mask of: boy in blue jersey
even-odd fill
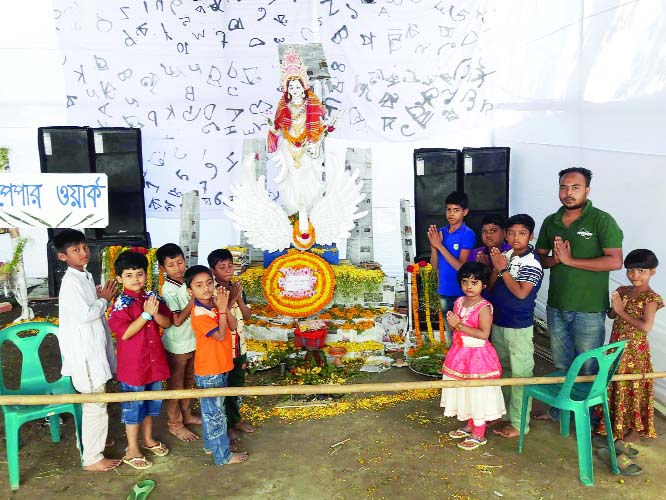
[[[457,276],[458,269],[466,262],[475,243],[475,234],[464,222],[464,218],[469,212],[469,200],[467,194],[460,192],[453,192],[445,199],[446,215],[448,225],[441,228],[431,225],[428,231],[428,237],[431,247],[431,257],[430,262],[433,268],[438,271],[439,280],[438,289],[442,310],[445,317],[447,312],[452,311],[453,305],[457,298],[463,295]],[[450,346],[452,332],[446,323],[446,332],[447,346]]]

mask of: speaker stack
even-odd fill
[[[105,247],[117,245],[150,247],[150,236],[146,229],[143,170],[141,148],[141,131],[137,128],[41,127],[37,130],[41,172],[46,173],[105,173],[108,177],[109,201],[109,225],[102,229],[85,229],[86,240],[91,250],[91,258],[87,268],[99,285],[101,276],[101,252]],[[58,229],[48,229],[49,237],[47,248],[49,275],[49,295],[57,296],[62,278],[66,270],[66,265],[57,259],[57,253],[53,244],[53,237],[58,233]]]
[[[441,227],[448,224],[445,217],[445,199],[452,191],[463,191],[469,196],[470,206],[465,222],[476,234],[477,246],[481,245],[481,222],[486,215],[499,214],[508,218],[509,200],[509,173],[510,147],[488,147],[486,148],[465,148],[461,151],[454,149],[418,149],[414,150],[415,208],[415,228],[416,260],[429,260],[431,252],[427,234],[428,227],[432,224]]]

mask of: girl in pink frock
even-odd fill
[[[458,276],[464,296],[457,299],[454,304],[453,311],[447,314],[447,319],[453,331],[453,343],[445,359],[442,371],[444,380],[467,380],[500,378],[502,373],[500,362],[494,348],[488,340],[491,331],[493,310],[491,304],[481,297],[481,292],[487,285],[489,277],[489,269],[482,264],[475,262],[467,262],[459,269]],[[455,416],[461,421],[466,421],[466,425],[448,434],[455,439],[465,439],[457,446],[464,450],[473,450],[487,443],[485,436],[487,422],[498,419],[507,412],[500,386],[443,388],[441,402],[445,416]]]

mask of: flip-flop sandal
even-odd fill
[[[159,442],[155,445],[150,447],[143,446],[142,448],[149,451],[155,455],[155,456],[162,457],[168,455],[170,450],[163,444],[163,443]]]
[[[449,437],[453,439],[463,439],[471,436],[471,432],[468,431],[464,428],[460,428],[455,430],[448,433]]]
[[[639,451],[627,443],[620,441],[615,441],[615,448],[616,452],[621,453],[625,455],[630,458],[633,458],[639,455]],[[608,440],[603,436],[597,435],[592,438],[592,443],[593,447],[598,448],[608,448]]]
[[[472,451],[487,443],[487,438],[480,438],[472,435],[457,445],[461,449],[467,451]]]
[[[128,496],[126,500],[145,500],[155,487],[156,485],[155,481],[150,479],[146,479],[138,482],[134,485],[132,490]]]
[[[130,458],[124,457],[122,458],[122,462],[137,470],[145,470],[153,466],[153,463],[148,460],[143,456],[141,457],[134,457]]]
[[[630,458],[636,457],[639,453],[639,451],[631,446],[630,444],[623,441],[615,441],[615,449],[616,451],[625,455]]]
[[[643,473],[643,469],[626,456],[621,453],[617,455],[617,463],[620,470],[620,474],[624,476],[636,476]],[[601,458],[603,462],[610,466],[611,462],[610,450],[607,448],[599,448],[597,451],[598,456]]]

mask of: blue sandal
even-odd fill
[[[126,500],[145,500],[155,487],[156,485],[155,481],[150,479],[146,479],[138,482],[134,485],[132,490]]]

